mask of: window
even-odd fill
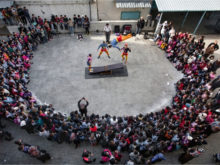
[[[122,11],[121,14],[121,20],[135,20],[140,18],[140,12],[138,11]]]

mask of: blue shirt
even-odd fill
[[[106,48],[108,45],[105,43],[103,43],[99,45],[98,50],[101,46],[101,48]]]

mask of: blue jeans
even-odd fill
[[[140,34],[142,29],[139,27],[137,27],[137,29],[136,34]]]
[[[71,25],[69,28],[70,34],[73,34],[74,33],[74,29]]]

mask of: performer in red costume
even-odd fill
[[[113,47],[118,49],[119,50],[121,49],[117,46],[116,46],[118,43],[128,39],[132,37],[132,34],[129,34],[125,36],[121,35],[117,37],[117,38],[112,40],[111,45],[110,43],[109,47]]]
[[[119,50],[123,50],[123,52],[121,56],[122,56],[122,60],[123,62],[125,58],[125,64],[127,64],[128,56],[128,51],[131,52],[131,50],[132,49],[128,48],[128,44],[126,42],[124,46],[124,47]]]
[[[103,52],[104,51],[107,55],[109,59],[110,57],[109,53],[107,49],[108,46],[104,40],[103,43],[99,45],[98,49],[97,50],[97,51],[101,48],[98,58],[98,60]]]

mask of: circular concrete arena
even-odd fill
[[[93,56],[93,66],[100,66],[118,63],[121,62],[121,52],[114,48],[110,48],[109,52],[112,59],[108,59],[107,55],[103,53],[100,59],[97,59],[98,54],[97,49],[98,45],[106,38],[102,35],[94,35],[86,36],[83,41],[76,40],[76,36],[72,37],[65,35],[60,36],[57,36],[51,41],[43,45],[39,45],[38,50],[34,53],[35,57],[34,57],[30,75],[31,77],[29,88],[41,104],[42,103],[53,104],[56,110],[65,114],[68,114],[72,111],[77,110],[77,103],[80,98],[85,97],[87,98],[90,104],[88,108],[88,112],[89,114],[93,113],[103,115],[107,113],[113,115],[136,115],[140,113],[146,113],[158,110],[164,106],[169,105],[175,93],[174,83],[178,81],[182,76],[182,74],[176,70],[166,58],[163,51],[158,48],[150,41],[141,39],[137,39],[134,37],[127,40],[123,43],[119,43],[118,47],[123,47],[124,43],[128,43],[128,45],[131,49],[131,53],[129,53],[127,68],[128,72],[128,77],[113,77],[107,78],[85,79],[85,71],[87,56],[90,52]],[[112,40],[116,35],[111,35]]]

